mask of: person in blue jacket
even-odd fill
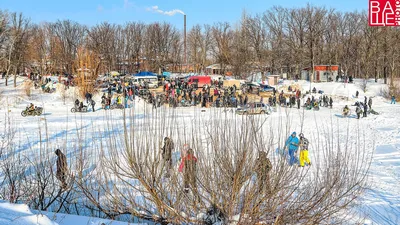
[[[289,163],[291,165],[292,165],[296,162],[295,153],[297,152],[299,144],[299,140],[296,135],[296,132],[293,132],[289,137],[286,142],[285,145],[288,149],[290,158]]]
[[[392,95],[391,102],[390,104],[396,104],[396,99],[394,95]]]

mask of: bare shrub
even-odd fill
[[[63,188],[61,183],[57,180],[55,170],[55,149],[51,148],[50,143],[45,143],[34,150],[29,159],[30,168],[26,172],[28,179],[34,186],[34,190],[27,201],[27,202],[32,208],[45,211],[49,210],[59,212],[64,207],[68,210],[69,206],[64,206],[74,190],[69,188],[68,187],[73,187],[73,181],[72,177],[67,175],[68,188]],[[42,128],[39,123],[39,130],[38,137],[40,142],[42,142],[44,138],[48,139],[47,126],[46,120]]]
[[[25,172],[27,168],[27,161],[25,157],[16,150],[16,146],[13,141],[16,133],[9,115],[5,115],[5,126],[3,135],[1,136],[0,163],[0,198],[8,201],[12,203],[17,203],[20,199],[24,199],[29,193],[30,188],[27,179]]]
[[[54,150],[48,140],[47,124],[40,125],[38,136],[40,145],[28,155],[20,154],[14,146],[12,125],[6,129],[5,143],[0,168],[2,181],[0,185],[0,197],[13,202],[23,201],[36,209],[72,213],[130,221],[134,218],[152,221],[163,224],[174,223],[209,224],[217,220],[222,223],[254,224],[258,223],[291,224],[325,224],[334,222],[340,224],[345,220],[343,214],[351,212],[352,207],[367,185],[367,175],[372,156],[363,144],[365,138],[358,127],[344,129],[331,123],[326,126],[317,126],[314,135],[309,137],[312,151],[315,155],[312,167],[300,168],[288,165],[286,157],[276,152],[275,148],[283,146],[288,134],[294,129],[292,116],[288,110],[282,111],[278,118],[267,123],[266,117],[254,116],[237,116],[214,109],[204,114],[194,112],[194,119],[187,123],[183,123],[179,109],[160,108],[152,114],[147,113],[147,108],[145,104],[144,118],[138,121],[134,110],[123,110],[122,120],[113,112],[107,113],[101,128],[89,127],[96,130],[90,148],[82,144],[88,137],[78,119],[76,123],[77,133],[70,141],[76,143],[72,148],[69,167],[74,174],[70,176],[71,189],[63,190],[54,173]],[[184,185],[185,175],[177,170],[183,156],[179,154],[182,144],[188,144],[197,158],[196,169],[188,190]],[[176,143],[172,158],[173,166],[169,171],[162,155],[162,146],[164,137],[169,137]],[[265,152],[270,160],[272,167],[262,184],[258,176],[263,173],[258,165],[259,152]],[[349,132],[357,134],[355,141],[350,139]]]
[[[318,159],[311,168],[303,169],[288,166],[286,159],[274,151],[275,147],[283,143],[291,123],[270,124],[271,130],[266,129],[265,120],[254,117],[232,118],[218,112],[213,113],[212,119],[206,119],[197,114],[191,124],[179,125],[175,124],[174,114],[172,110],[156,118],[146,119],[142,122],[135,122],[133,113],[124,118],[122,133],[114,132],[102,142],[107,144],[100,148],[99,165],[78,183],[89,202],[106,216],[114,219],[126,214],[158,222],[162,224],[173,223],[207,223],[207,213],[211,207],[217,210],[224,223],[235,222],[242,224],[254,224],[260,222],[283,224],[291,224],[295,223],[310,224],[328,223],[332,218],[339,222],[338,215],[351,206],[366,186],[366,180],[371,158],[365,148],[361,145],[363,137],[359,134],[356,145],[349,141],[349,134],[346,138],[336,136],[333,130],[326,128],[321,130],[322,133],[314,137],[314,152],[319,152]],[[195,151],[197,160],[196,186],[186,193],[183,186],[181,174],[175,169],[170,172],[170,177],[166,178],[165,166],[161,157],[160,148],[164,136],[171,136],[176,143],[188,143]],[[255,179],[257,172],[255,167],[258,151],[267,152],[272,162],[273,168],[270,174],[269,189],[260,189]],[[119,126],[110,120],[106,132],[110,133],[112,126]]]
[[[400,96],[400,90],[399,86],[395,85],[391,87],[382,87],[379,93],[379,96],[381,96],[385,98],[390,99],[393,95],[397,97]]]
[[[24,92],[28,98],[29,97],[31,96],[31,90],[33,86],[33,81],[29,80],[25,80],[23,84],[23,88]]]
[[[77,59],[75,63],[77,68],[79,68],[77,72],[78,72],[78,76],[74,80],[78,90],[78,95],[82,98],[84,98],[86,93],[90,93],[94,94],[98,91],[95,86],[98,75],[99,69],[101,62],[100,57],[94,52],[84,48],[79,48],[77,52]]]
[[[388,99],[389,98],[394,95],[394,96],[398,98],[400,95],[400,89],[399,85],[393,84],[394,85],[389,88],[390,92],[389,95]]]
[[[381,96],[385,98],[389,98],[391,97],[390,93],[390,89],[387,87],[382,87],[379,92],[379,96]]]
[[[17,202],[27,196],[29,188],[25,185],[29,185],[28,181],[27,183],[25,172],[27,168],[26,164],[26,158],[24,157],[16,151],[16,146],[13,141],[15,137],[16,132],[9,114],[5,114],[5,120],[4,122],[5,126],[3,132],[1,136],[0,157],[0,198],[8,201],[12,203]]]
[[[368,79],[363,79],[359,84],[358,82],[358,86],[362,89],[364,93],[367,91],[368,83]]]

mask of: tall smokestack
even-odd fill
[[[187,50],[186,45],[186,15],[184,15],[184,58],[185,70],[186,73],[187,69],[187,55],[186,48]]]

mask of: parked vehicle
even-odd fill
[[[236,112],[237,114],[241,115],[260,114],[271,114],[272,112],[272,110],[270,106],[266,104],[262,103],[250,103],[245,106],[237,109]]]
[[[139,85],[140,84],[148,84],[148,87],[151,88],[158,88],[159,85],[157,76],[134,76],[130,78],[132,80],[133,84]]]
[[[207,85],[211,86],[211,77],[207,76],[192,76],[188,78],[188,84],[191,85],[196,88],[201,88],[207,84]]]
[[[23,117],[30,116],[40,116],[42,114],[43,110],[43,108],[41,107],[35,107],[35,109],[33,110],[29,110],[29,107],[25,107],[27,108],[21,112],[21,114]]]
[[[111,105],[110,104],[110,109],[124,109],[125,108],[123,104],[119,104],[115,103]]]

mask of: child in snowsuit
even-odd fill
[[[116,100],[117,105],[122,105],[122,99],[119,95]]]
[[[285,147],[288,148],[289,155],[290,157],[289,164],[292,165],[296,162],[296,160],[295,153],[297,152],[299,144],[299,140],[296,136],[296,132],[293,132],[292,134],[287,140],[285,144]]]
[[[299,136],[300,138],[300,166],[303,167],[305,162],[308,164],[306,165],[311,165],[310,158],[309,160],[308,152],[309,148],[308,147],[309,143],[308,139],[305,138],[302,132]]]
[[[350,111],[350,110],[347,105],[343,108],[343,116],[348,116],[348,115]]]

